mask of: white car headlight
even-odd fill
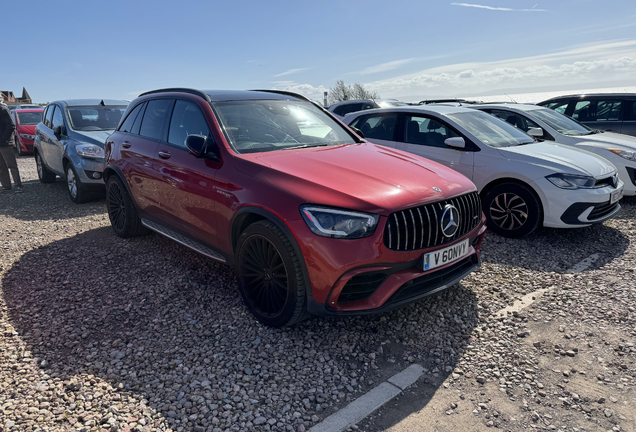
[[[367,237],[373,234],[380,216],[371,214],[308,205],[304,205],[300,207],[301,214],[311,231],[317,235],[325,237],[354,239]]]
[[[560,173],[550,175],[545,178],[556,186],[560,188],[567,189],[577,189],[581,188],[585,189],[594,187],[596,181],[593,177],[568,174]]]
[[[619,149],[609,149],[609,152],[610,151],[617,155],[621,157],[632,161],[636,161],[636,152],[632,151],[625,150]]]
[[[102,147],[92,144],[78,144],[75,148],[77,152],[80,156],[86,157],[97,158],[104,158],[104,150]]]

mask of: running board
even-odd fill
[[[146,219],[142,218],[141,221],[144,226],[179,243],[200,253],[208,257],[221,262],[226,263],[226,259],[222,255],[210,248],[177,232]]]

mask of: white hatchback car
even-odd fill
[[[606,160],[588,152],[553,143],[539,142],[522,131],[491,115],[469,108],[428,105],[369,110],[348,114],[344,122],[362,131],[367,140],[420,155],[455,169],[472,180],[480,191],[484,210],[490,229],[504,237],[520,237],[531,233],[539,226],[562,228],[582,227],[601,222],[615,215],[620,209],[619,200],[622,196],[624,183],[618,178],[616,168]]]
[[[589,151],[608,159],[617,168],[619,177],[625,183],[624,196],[636,196],[636,137],[617,133],[594,130],[565,115],[551,109],[535,105],[511,104],[486,104],[484,105],[472,105],[471,107],[494,115],[531,135],[541,139],[553,141],[562,144]]]

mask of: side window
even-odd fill
[[[435,147],[446,147],[444,141],[448,138],[460,136],[445,125],[434,119],[417,116],[406,116],[405,121],[405,131],[404,135],[406,143],[425,145]]]
[[[621,100],[599,100],[597,103],[597,108],[595,118],[596,121],[618,121],[620,118]]]
[[[149,101],[142,120],[139,134],[152,139],[161,140],[163,137],[163,128],[172,100],[166,99],[155,100]]]
[[[579,121],[583,122],[588,121],[594,121],[592,109],[592,105],[591,101],[580,101],[575,104],[573,113],[572,113],[571,117]]]
[[[140,111],[144,104],[143,103],[138,105],[130,112],[130,113],[119,129],[119,131],[131,133],[129,132],[132,132],[133,125]]]
[[[526,132],[531,128],[540,128],[540,126],[530,119],[526,117],[519,114],[507,111],[501,110],[488,110],[489,113]]]
[[[52,121],[53,113],[55,109],[55,105],[50,105],[47,107],[47,111],[45,117],[44,123],[47,127],[52,128]]]
[[[56,107],[56,108],[53,115],[52,122],[52,127],[50,128],[54,129],[59,126],[63,126],[64,124],[64,120],[62,112],[60,108],[61,107]]]
[[[185,148],[185,141],[188,135],[197,134],[206,136],[210,136],[210,130],[204,116],[199,107],[192,103],[180,100],[177,100],[174,107],[169,129],[168,142]]]
[[[571,101],[560,101],[558,102],[554,102],[546,105],[546,107],[554,110],[564,115],[566,111],[570,102]]]
[[[385,140],[393,140],[394,138],[395,127],[397,120],[397,114],[386,114],[382,115],[376,115],[366,116],[357,126],[363,133],[366,138]]]
[[[624,120],[636,120],[636,101],[632,100],[625,100],[623,101],[624,107]]]

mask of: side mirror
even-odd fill
[[[56,126],[53,130],[54,134],[58,140],[61,139],[61,136],[66,134],[66,128],[62,125],[58,125],[60,126]]]
[[[190,153],[197,157],[202,157],[206,156],[210,158],[215,160],[219,160],[218,156],[214,153],[208,151],[208,139],[206,136],[198,134],[192,134],[187,136],[185,143],[186,147]]]
[[[452,138],[447,138],[444,142],[447,146],[455,148],[461,148],[461,149],[465,148],[465,142],[464,138],[460,137],[450,137]]]
[[[543,129],[541,128],[529,128],[527,132],[527,134],[531,136],[536,138],[540,138],[543,137],[544,133]]]
[[[358,136],[364,139],[365,137],[362,131],[359,129],[355,127],[351,126],[349,126]]]

